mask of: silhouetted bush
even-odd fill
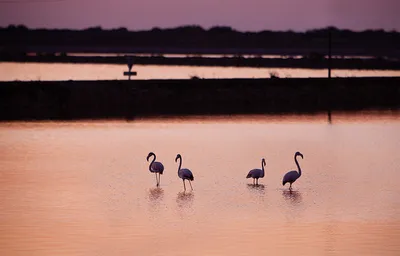
[[[213,27],[207,30],[195,25],[164,29],[156,28],[145,31],[129,31],[125,28],[109,29],[103,29],[99,26],[80,30],[54,29],[29,29],[24,26],[11,25],[5,28],[0,28],[0,46],[18,45],[29,51],[36,51],[40,48],[47,47],[43,50],[55,52],[70,51],[126,52],[131,51],[135,52],[180,53],[195,53],[202,54],[206,53],[239,54],[268,54],[303,55],[313,52],[326,55],[328,44],[328,35],[330,30],[332,37],[332,55],[360,55],[400,57],[400,33],[395,31],[373,30],[367,30],[359,32],[338,29],[334,27],[315,29],[304,32],[280,31],[239,32],[229,27],[219,26]]]

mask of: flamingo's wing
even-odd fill
[[[189,169],[184,168],[184,169],[179,170],[181,171],[181,178],[183,179],[187,179],[193,181],[194,179],[194,177],[192,173]]]
[[[164,167],[162,163],[158,162],[154,162],[151,166],[151,171],[154,172],[160,173],[162,174],[164,170]]]
[[[252,171],[251,169],[246,177],[247,178],[260,178],[262,173],[262,170],[258,169],[252,169]]]
[[[288,183],[292,183],[299,177],[299,173],[297,171],[293,170],[294,171],[290,171],[284,175],[283,179],[282,184],[285,185],[285,183],[290,182]]]

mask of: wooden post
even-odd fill
[[[127,58],[128,64],[127,62],[128,68],[129,69],[126,73],[126,70],[123,74],[124,76],[128,76],[128,80],[131,80],[131,76],[136,76],[138,72],[132,71],[131,70],[133,66],[133,61],[131,56],[127,56]]]
[[[131,80],[131,76],[136,76],[137,74],[137,72],[133,71],[134,72],[129,71],[125,71],[123,74],[124,76],[128,76],[128,80]]]

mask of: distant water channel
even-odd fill
[[[0,81],[13,81],[17,80],[26,81],[70,80],[123,80],[128,78],[122,74],[128,70],[127,65],[117,64],[73,64],[51,63],[14,63],[0,62]],[[283,78],[312,77],[328,77],[328,71],[323,69],[276,68],[227,67],[174,66],[148,65],[134,65],[132,70],[137,72],[137,76],[132,79],[189,79],[194,77],[203,78],[269,78],[273,75]],[[332,77],[341,77],[400,76],[400,70],[332,70]]]
[[[172,255],[365,255],[400,255],[400,249],[400,170],[400,113],[371,113],[342,115],[334,113],[330,124],[325,115],[305,116],[261,116],[159,119],[123,121],[53,122],[22,122],[0,123],[0,255]],[[298,159],[304,174],[294,183],[292,192],[282,185],[282,177],[287,171],[297,169],[293,157],[296,151],[301,151],[305,159]],[[184,192],[182,182],[177,175],[177,165],[174,160],[177,153],[183,156],[183,167],[191,169],[194,174],[193,189]],[[153,150],[165,167],[160,187],[156,187],[155,175],[149,172],[146,155]],[[266,174],[257,187],[245,178],[250,169],[261,168],[261,158],[266,158]]]

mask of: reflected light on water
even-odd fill
[[[400,113],[391,113],[332,114],[332,123],[328,123],[326,114],[316,115],[199,117],[164,119],[143,119],[130,122],[116,121],[60,122],[16,122],[0,124],[0,198],[0,255],[130,255],[244,255],[269,253],[273,255],[398,255],[400,251],[400,188],[398,184],[400,160],[397,153],[400,148]],[[185,155],[184,165],[190,167],[196,176],[195,191],[183,191],[182,179],[178,178],[175,157],[178,152]],[[302,176],[293,185],[292,192],[282,185],[282,177],[288,171],[296,168],[293,157],[295,151],[303,152],[305,158],[301,160]],[[156,188],[154,174],[149,172],[146,154],[155,150],[165,166],[161,186]],[[258,162],[263,155],[268,162],[265,175],[258,186],[245,178],[250,166]]]
[[[122,73],[127,70],[127,65],[121,64],[79,64],[57,63],[7,63],[0,63],[0,68],[3,72],[0,73],[0,81],[12,81],[16,80],[27,81],[38,81],[87,80],[124,80],[128,79]],[[282,78],[290,77],[295,78],[320,77],[327,77],[327,70],[321,69],[280,68],[263,68],[241,67],[212,67],[190,66],[169,66],[147,65],[135,65],[132,70],[138,73],[133,79],[188,79],[192,77],[207,78],[270,78],[270,74],[276,74]],[[400,70],[334,70],[331,77],[367,77],[390,76],[400,76]]]

